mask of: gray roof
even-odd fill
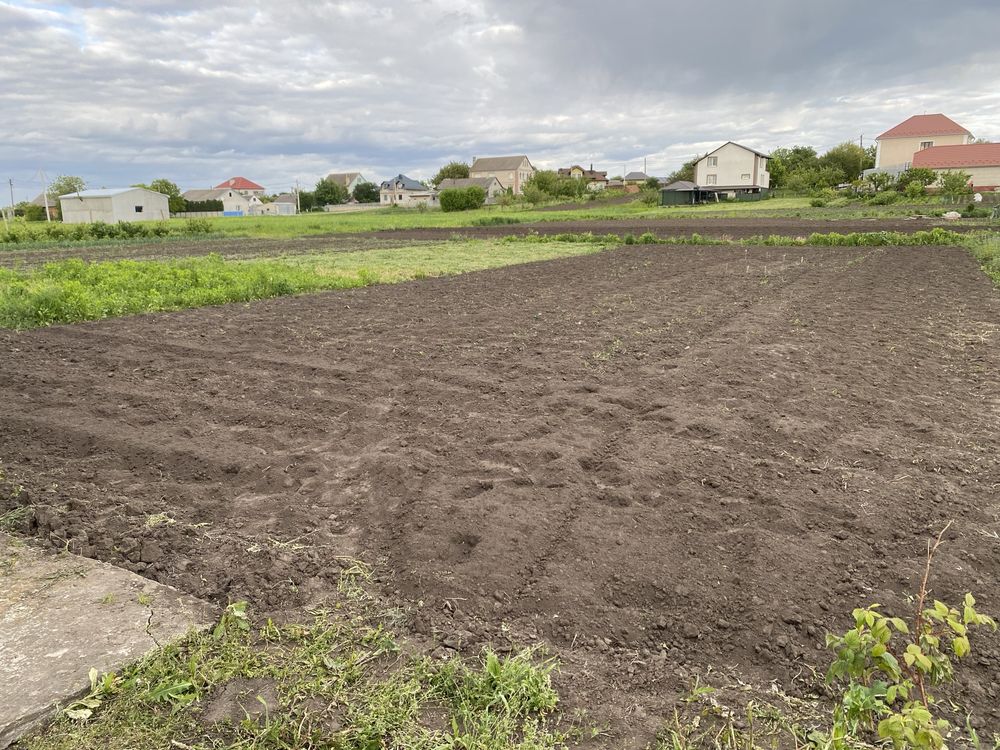
[[[700,189],[695,182],[679,180],[669,184],[663,188],[663,190],[678,191],[696,191]]]
[[[392,189],[399,187],[404,190],[421,191],[430,190],[426,186],[400,173],[394,178],[385,181],[380,184],[383,189]]]
[[[297,200],[295,195],[288,193],[284,193],[275,197],[272,202],[275,203],[287,203],[296,204]]]
[[[631,172],[624,176],[624,180],[629,181],[633,181],[637,180],[642,181],[649,179],[648,175],[642,172]]]
[[[512,156],[477,158],[476,157],[469,171],[509,171],[518,169],[521,165],[528,157],[523,155]]]
[[[496,177],[481,177],[479,178],[447,178],[442,180],[438,187],[439,190],[454,188],[464,188],[472,186],[477,186],[487,190],[495,183],[500,184]]]
[[[31,201],[31,204],[37,206],[45,208],[46,204],[46,194],[41,192],[38,196]],[[48,205],[51,209],[57,202],[59,199],[50,197],[48,199]]]
[[[140,191],[162,195],[163,194],[143,188],[129,187],[128,188],[106,189],[94,189],[75,192],[60,196],[60,200],[72,198],[96,198],[113,197],[122,194],[134,191]]]

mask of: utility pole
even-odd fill
[[[14,204],[13,181],[11,177],[8,180],[10,191],[10,217],[12,221],[14,217]],[[5,227],[6,225],[6,218],[5,220]]]
[[[296,213],[301,213],[299,180],[296,180],[295,188],[296,204]]]
[[[47,190],[47,178],[43,170],[41,173],[43,191],[42,192],[46,215],[46,221],[51,223],[51,215]]]
[[[859,180],[863,177],[864,167],[864,160],[865,156],[864,149],[864,138],[863,133],[859,136],[859,143],[861,150]]]

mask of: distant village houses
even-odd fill
[[[495,203],[498,196],[505,192],[505,188],[496,177],[471,177],[467,178],[447,178],[442,180],[438,186],[438,190],[441,191],[448,189],[461,189],[475,186],[483,189],[486,195],[486,204],[490,205]]]
[[[579,165],[574,165],[568,168],[562,168],[558,169],[557,174],[561,177],[566,177],[583,180],[589,190],[595,191],[604,189],[608,183],[607,172],[594,170],[592,163],[588,170]]]
[[[360,172],[347,172],[345,173],[331,173],[327,175],[326,179],[345,188],[349,195],[353,194],[355,188],[360,184],[368,182]]]
[[[438,207],[438,196],[437,191],[400,173],[394,178],[382,182],[380,186],[380,203],[384,206],[415,207],[422,205],[432,207]]]
[[[253,196],[260,198],[265,197],[266,191],[264,187],[243,177],[233,177],[216,186],[215,189],[232,189],[242,194],[248,199]]]

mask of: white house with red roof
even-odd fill
[[[265,195],[265,188],[262,186],[244,177],[237,176],[229,179],[215,187],[216,190],[222,190],[229,189],[237,191],[245,197],[250,198],[255,196],[259,198]]]
[[[876,140],[877,145],[875,170],[894,172],[900,172],[913,166],[915,154],[921,150],[938,146],[969,145],[974,139],[972,133],[942,113],[913,116],[881,134]]]
[[[961,171],[970,174],[970,183],[976,191],[992,191],[1000,189],[1000,143],[982,143],[975,144],[934,146],[918,151],[913,158],[913,167],[931,169],[939,173],[947,171]]]

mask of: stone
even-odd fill
[[[39,549],[0,532],[0,559],[5,562],[0,588],[0,685],[18,685],[17,691],[5,691],[5,700],[0,701],[0,748],[5,748],[33,728],[52,719],[59,705],[64,705],[89,691],[89,673],[92,668],[101,673],[117,671],[147,655],[161,645],[187,634],[192,629],[208,628],[218,617],[214,606],[109,564],[71,554]]]

